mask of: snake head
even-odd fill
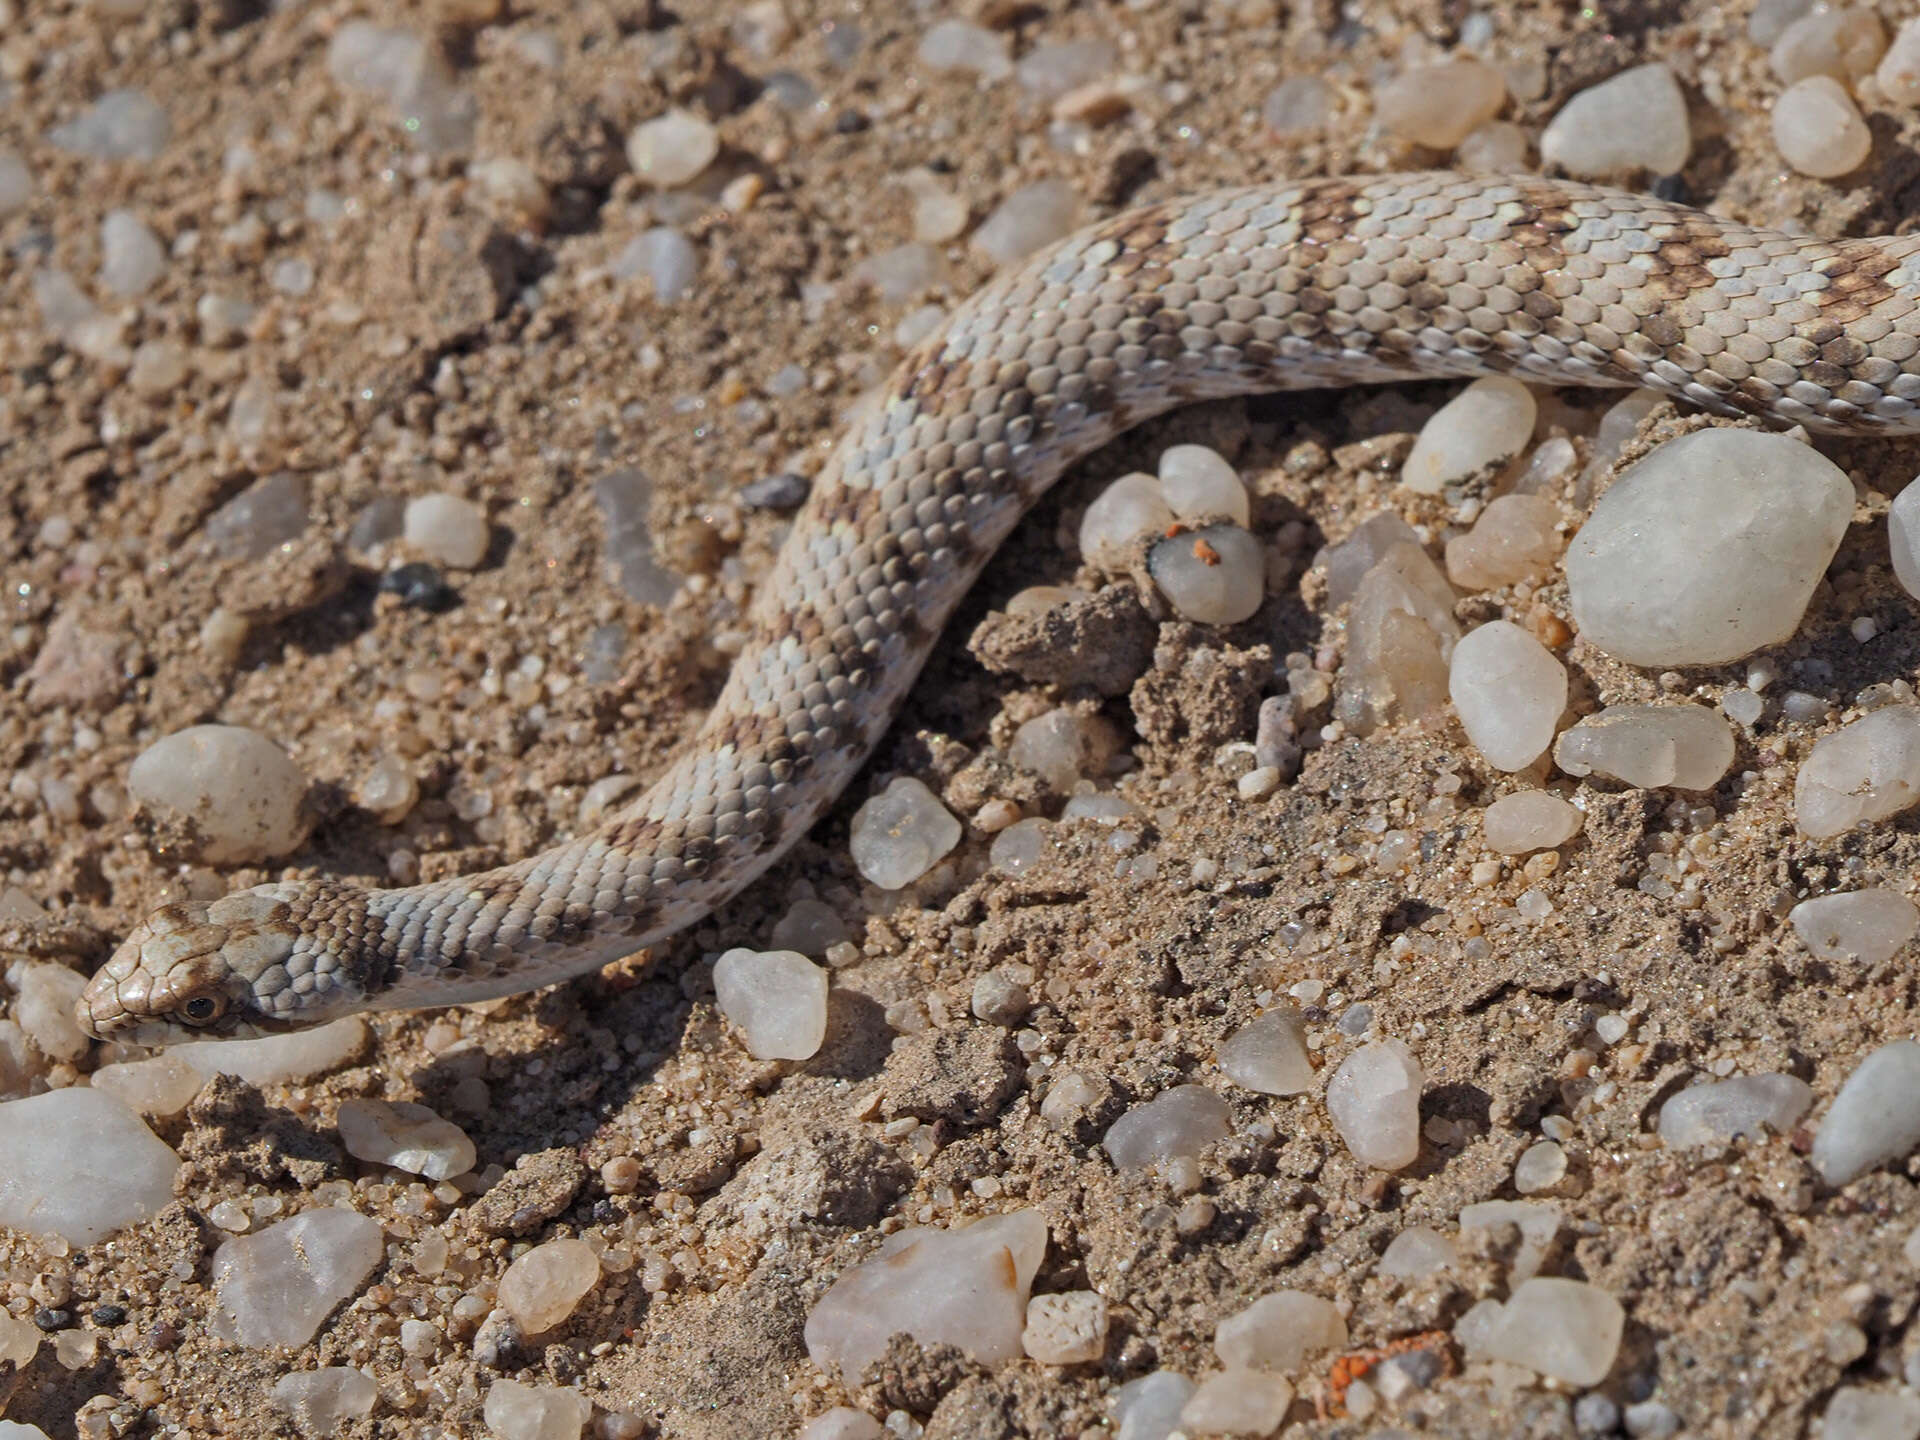
[[[271,883],[206,903],[188,902],[163,906],[140,923],[90,981],[77,1004],[76,1018],[82,1029],[95,1037],[153,1046],[196,1040],[251,1037],[281,1032],[331,1018],[330,1007],[316,1003],[313,956],[301,953],[301,931],[292,919],[298,886]]]

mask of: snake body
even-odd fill
[[[598,967],[683,929],[761,875],[834,801],[883,734],[953,607],[1027,508],[1071,463],[1142,420],[1194,399],[1403,379],[1504,373],[1544,383],[1652,387],[1711,410],[1831,431],[1892,433],[1920,429],[1920,237],[1823,240],[1752,228],[1641,195],[1550,179],[1429,173],[1265,184],[1165,201],[1096,224],[990,282],[906,359],[825,465],[751,614],[748,640],[693,746],[632,804],[599,829],[507,867],[401,889],[369,889],[327,878],[270,883],[211,902],[167,905],[140,924],[90,983],[79,1010],[89,1032],[145,1042],[280,1030],[367,1009],[445,1005],[537,988]]]

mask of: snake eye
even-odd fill
[[[205,1024],[219,1018],[224,1008],[222,1001],[215,995],[199,995],[188,999],[180,1008],[180,1013],[185,1020],[194,1024]]]

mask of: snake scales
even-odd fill
[[[79,1019],[91,1033],[148,1043],[305,1026],[364,1009],[443,1005],[533,989],[598,967],[685,928],[759,876],[833,802],[885,730],[952,608],[1026,509],[1070,464],[1135,423],[1191,400],[1284,389],[1499,372],[1547,383],[1654,387],[1714,411],[1846,432],[1920,431],[1920,237],[1822,240],[1751,228],[1640,195],[1537,177],[1491,178],[1435,173],[1268,184],[1167,201],[1096,224],[986,285],[898,367],[879,404],[838,444],[754,606],[749,639],[694,745],[625,811],[597,830],[508,867],[402,889],[372,890],[326,878],[270,883],[211,902],[167,905],[140,924],[86,988]]]

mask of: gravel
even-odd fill
[[[1404,1041],[1389,1039],[1360,1046],[1340,1064],[1326,1086],[1326,1107],[1334,1125],[1356,1161],[1379,1170],[1399,1170],[1415,1162],[1420,1150],[1419,1103],[1425,1080],[1421,1067]]]
[[[864,878],[884,890],[898,890],[921,878],[959,843],[963,832],[960,823],[920,780],[905,776],[893,779],[884,792],[863,802],[853,817],[850,838],[851,857]]]
[[[1569,683],[1566,669],[1545,646],[1522,628],[1507,621],[1492,621],[1467,633],[1453,649],[1449,673],[1450,694],[1468,737],[1492,766],[1505,772],[1525,769],[1547,751],[1566,703]]]
[[[158,818],[189,828],[201,857],[214,864],[248,863],[291,853],[305,840],[312,818],[302,805],[309,783],[301,769],[270,739],[246,727],[198,724],[156,741],[139,754],[126,774],[129,793]]]
[[[759,951],[732,949],[720,956],[714,966],[714,983],[720,1012],[742,1030],[749,1052],[758,1059],[805,1060],[817,1053],[823,1043],[828,1017],[829,974],[795,950]]]
[[[1559,167],[1574,177],[1591,179],[1619,178],[1639,171],[1664,176],[1682,170],[1693,147],[1686,99],[1671,70],[1664,63],[1655,62],[1631,68],[1576,95],[1556,114],[1541,133],[1539,147],[1542,164]]]
[[[1695,791],[1712,789],[1730,769],[1735,757],[1735,740],[1727,722],[1716,712],[1701,705],[1626,705],[1610,706],[1577,722],[1560,736],[1554,747],[1554,761],[1565,774],[1582,777],[1596,774],[1638,787],[1669,787]]]
[[[1401,471],[1401,483],[1417,494],[1433,494],[1472,478],[1496,474],[1524,449],[1534,429],[1537,407],[1533,394],[1524,384],[1505,376],[1491,376],[1474,381],[1433,415],[1422,428]]]

